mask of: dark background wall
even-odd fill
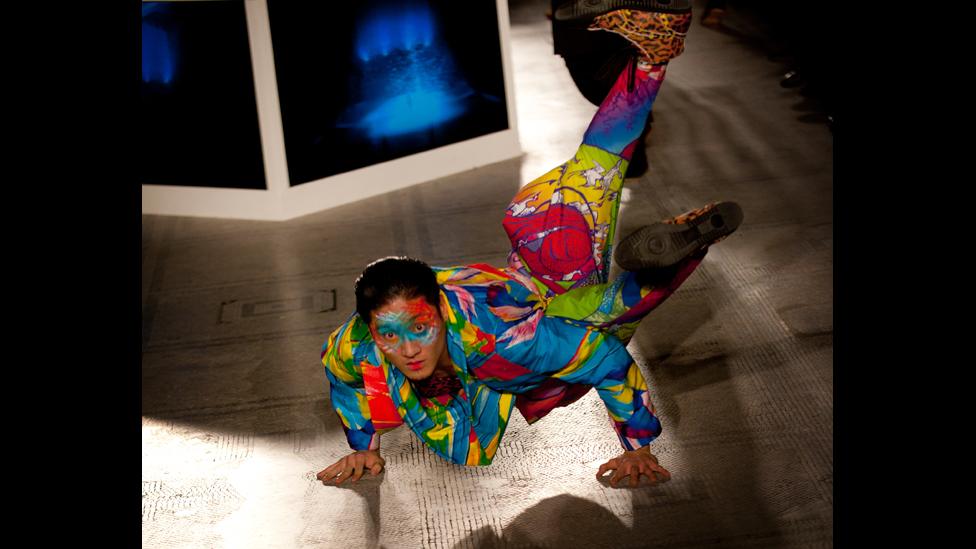
[[[142,4],[142,51],[143,77],[140,90],[138,163],[141,183],[148,184],[259,189],[266,188],[263,160],[254,89],[254,83],[243,1],[147,2]]]

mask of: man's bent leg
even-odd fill
[[[674,293],[700,264],[707,252],[707,248],[703,248],[669,269],[637,272],[624,271],[610,283],[574,289],[555,297],[549,302],[546,312],[548,316],[562,317],[582,326],[589,326],[614,335],[626,346],[642,319]]]
[[[560,317],[616,335],[624,344],[628,342],[642,319],[671,295],[691,274],[703,260],[709,246],[726,238],[717,232],[692,247],[675,263],[665,266],[623,272],[611,283],[571,290],[552,299],[547,306],[547,315]],[[714,218],[716,204],[711,204],[668,219],[657,225],[687,227],[697,234],[696,223]],[[737,220],[731,230],[738,226]]]

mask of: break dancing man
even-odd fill
[[[714,203],[663,222],[646,225],[630,235],[611,253],[625,172],[664,77],[668,61],[683,51],[684,36],[691,22],[690,8],[681,13],[658,9],[652,1],[631,2],[633,9],[615,9],[615,1],[588,13],[583,7],[568,16],[590,19],[589,29],[620,33],[640,51],[619,76],[583,136],[582,144],[571,159],[518,190],[502,223],[513,245],[506,268],[482,264],[434,269],[419,260],[392,256],[370,263],[356,281],[356,312],[327,338],[321,354],[334,407],[353,451],[317,475],[326,484],[358,480],[366,471],[377,476],[386,464],[380,454],[380,434],[405,424],[432,452],[453,463],[470,466],[491,464],[514,407],[532,424],[556,407],[569,405],[594,387],[605,405],[624,452],[598,467],[598,479],[612,470],[611,486],[626,478],[636,487],[642,475],[655,483],[671,477],[650,451],[650,443],[662,432],[644,378],[626,347],[640,320],[672,294],[703,260],[709,246],[731,234],[742,221],[742,210],[733,202]],[[611,257],[625,270],[612,281],[608,280]]]

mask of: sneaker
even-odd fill
[[[684,41],[692,20],[692,13],[664,13],[621,9],[597,16],[589,26],[587,30],[612,32],[623,37],[637,47],[646,61],[654,65],[665,63],[684,52]]]
[[[660,223],[656,223],[642,227],[621,240],[614,253],[614,259],[620,267],[628,271],[638,271],[644,269],[658,269],[673,266],[688,256],[703,248],[720,241],[736,230],[743,220],[742,208],[734,202],[720,202],[708,205]]]
[[[676,14],[691,13],[692,7],[690,0],[576,0],[563,3],[556,11],[554,15],[557,21],[575,21],[590,20],[598,16],[614,11],[623,9],[661,13],[672,13]]]

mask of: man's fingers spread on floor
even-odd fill
[[[602,476],[608,471],[612,471],[617,469],[617,463],[616,459],[612,459],[607,462],[601,465],[598,471],[598,477]]]
[[[625,475],[623,468],[618,468],[610,478],[610,482],[611,486],[616,487],[617,482],[619,482]]]
[[[317,476],[319,479],[325,482],[334,480],[336,476],[340,469],[338,466],[341,464],[334,464],[321,471]]]
[[[326,468],[324,471],[326,477],[335,477],[342,469],[343,465],[343,461],[340,461]]]
[[[358,481],[361,477],[364,471],[364,463],[357,463],[354,467],[354,473],[351,479],[353,482]]]
[[[630,486],[635,489],[638,486],[641,472],[639,466],[631,466],[629,471],[630,481]]]
[[[664,468],[659,465],[655,464],[650,466],[663,480],[671,480],[671,474]]]
[[[659,478],[655,474],[654,469],[649,464],[643,463],[641,465],[641,473],[649,479],[650,483],[655,484],[658,482]]]
[[[334,480],[335,476],[334,474],[328,474],[324,471],[323,471],[318,474],[317,478],[321,481],[325,482],[329,482]]]
[[[354,469],[350,466],[348,466],[337,476],[336,484],[340,484],[350,477]]]

